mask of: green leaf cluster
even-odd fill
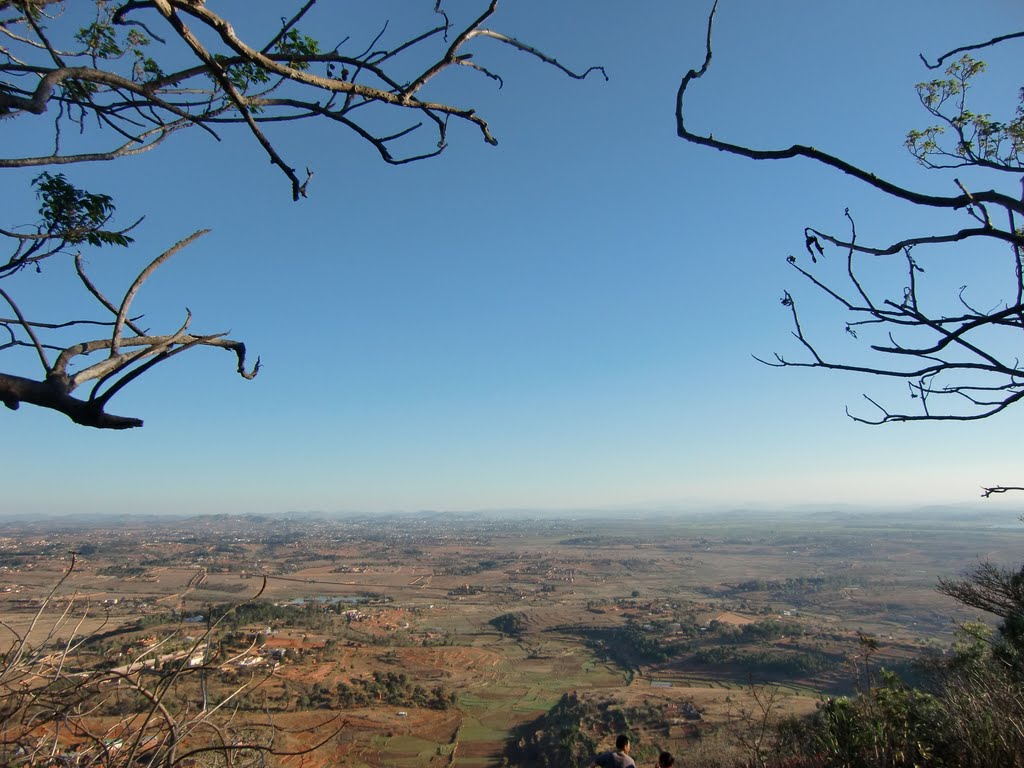
[[[215,54],[213,58],[224,70],[226,77],[240,93],[244,93],[253,85],[260,85],[268,83],[270,78],[266,70],[255,63],[249,62],[229,64],[229,58],[220,54]]]
[[[807,751],[814,753],[823,765],[834,766],[936,766],[956,765],[945,759],[954,751],[949,747],[943,711],[936,697],[931,694],[905,686],[896,675],[883,671],[881,684],[859,698],[837,697],[825,702],[814,717],[810,730],[805,734]]]
[[[119,58],[125,53],[118,43],[116,34],[111,24],[103,21],[96,21],[79,30],[75,37],[77,41],[85,46],[88,53],[95,58],[106,59]]]
[[[293,29],[283,35],[274,50],[278,53],[287,56],[303,57],[316,55],[320,53],[320,47],[318,41],[311,37]],[[287,65],[291,68],[302,71],[309,70],[309,62],[291,60]]]
[[[148,78],[138,76],[141,72],[151,74],[159,69],[155,62],[144,54],[145,49],[152,41],[136,29],[121,32],[113,23],[109,0],[97,0],[96,20],[85,27],[79,29],[73,38],[84,47],[84,55],[90,56],[95,64],[100,60],[119,59],[129,52],[137,60],[132,74],[140,81]]]
[[[1005,121],[994,120],[990,113],[979,113],[968,108],[967,95],[974,79],[985,71],[986,64],[966,54],[950,64],[945,71],[946,77],[917,84],[916,88],[920,101],[930,113],[941,120],[940,124],[908,132],[904,146],[926,167],[942,167],[943,158],[970,164],[978,163],[1010,170],[1018,170],[1024,167],[1024,88],[1020,89],[1018,102],[1013,118]],[[943,140],[950,130],[956,137],[948,144]]]
[[[52,174],[45,172],[34,178],[32,183],[36,190],[36,194],[41,203],[39,213],[42,219],[41,230],[72,244],[87,243],[94,246],[111,245],[127,246],[133,240],[122,232],[102,229],[115,212],[115,206],[110,195],[92,193],[79,189],[70,183],[63,174]]]

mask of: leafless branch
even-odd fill
[[[8,304],[15,313],[18,319],[18,323],[22,326],[30,337],[35,348],[38,354],[44,370],[49,374],[52,369],[41,344],[35,332],[33,325],[27,322],[18,307],[11,298],[4,290],[0,289],[0,295]]]
[[[208,228],[194,232],[188,237],[180,241],[152,261],[139,275],[126,292],[119,308],[110,346],[111,356],[116,356],[119,352],[121,334],[126,321],[131,304],[142,285],[152,274],[157,268],[182,249],[209,232]]]
[[[973,203],[991,203],[1024,215],[1024,202],[993,190],[988,190],[971,195],[963,194],[953,197],[945,197],[916,192],[902,187],[877,176],[838,157],[809,146],[796,144],[782,150],[762,150],[719,140],[710,135],[703,135],[691,132],[686,126],[684,116],[684,96],[691,83],[707,74],[712,60],[712,29],[717,4],[717,0],[708,18],[705,60],[699,69],[690,69],[683,77],[677,92],[675,113],[678,136],[688,142],[736,155],[758,160],[783,160],[803,157],[815,161],[851,176],[892,197],[927,207],[961,209]]]
[[[961,53],[974,50],[978,50],[993,46],[1008,40],[1024,37],[1024,31],[1021,31],[995,37],[983,43],[973,44],[956,48],[943,54],[934,63],[929,63],[923,54],[918,54],[921,61],[930,69],[937,69],[949,58]]]
[[[982,488],[982,497],[987,498],[994,495],[1010,492],[1024,491],[1024,487],[1016,486],[993,486],[989,487]]]

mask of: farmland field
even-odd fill
[[[952,643],[958,622],[978,617],[934,590],[938,577],[954,575],[982,559],[1015,564],[1024,548],[1024,527],[1012,520],[936,512],[910,515],[780,514],[579,516],[413,515],[388,517],[230,516],[57,523],[9,523],[0,527],[0,635],[6,648],[18,635],[59,647],[71,637],[84,638],[83,651],[111,664],[129,663],[157,641],[169,648],[214,629],[219,649],[202,660],[217,674],[213,692],[228,695],[246,664],[266,671],[240,701],[240,713],[272,712],[275,723],[295,733],[331,721],[330,739],[301,764],[369,766],[460,766],[465,768],[525,764],[528,749],[541,749],[554,718],[572,718],[571,730],[596,748],[607,748],[622,727],[632,732],[641,759],[667,748],[682,755],[700,748],[701,736],[725,732],[771,690],[776,714],[812,712],[822,696],[852,691],[863,671],[885,666],[913,676],[915,658],[940,653]],[[73,550],[76,565],[48,602],[43,601],[70,564]],[[865,636],[879,646],[866,661],[862,656]]]

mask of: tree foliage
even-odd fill
[[[881,645],[875,638],[863,636],[856,662],[858,681],[855,695],[826,698],[812,716],[775,718],[769,735],[758,741],[756,752],[748,747],[754,763],[769,768],[909,768],[916,766],[1018,768],[1024,765],[1024,669],[1021,640],[1016,622],[1024,613],[1024,599],[1016,572],[985,564],[957,579],[941,580],[939,590],[965,604],[1005,618],[995,633],[985,622],[968,622],[959,627],[957,640],[944,656],[925,656],[917,660],[919,682],[911,686],[892,671],[876,670],[874,658]],[[755,716],[752,723],[761,727],[768,718]]]
[[[987,561],[983,561],[960,578],[940,580],[938,590],[965,605],[997,616],[1001,621],[995,648],[997,654],[1002,661],[1024,671],[1024,563],[1016,571]]]
[[[794,768],[855,768],[900,768],[916,766],[1016,768],[1024,764],[1024,678],[994,654],[985,634],[985,624],[967,627],[968,640],[958,644],[956,653],[948,662],[932,668],[929,683],[922,687],[909,686],[892,673],[883,670],[878,681],[854,696],[826,699],[814,715],[805,720],[787,719],[778,724],[775,758],[766,765],[784,765]]]
[[[503,634],[516,637],[520,636],[524,631],[526,627],[526,616],[520,612],[512,612],[502,614],[491,619],[489,623]]]
[[[318,16],[317,0],[249,10],[236,20],[252,33],[240,34],[230,18],[195,0],[94,0],[90,14],[85,3],[66,4],[52,0],[0,0],[0,125],[37,123],[36,137],[53,137],[47,152],[6,141],[0,151],[0,168],[53,168],[124,159],[162,146],[180,132],[195,128],[218,142],[237,126],[250,135],[254,145],[287,180],[294,200],[306,197],[313,170],[300,171],[278,150],[277,137],[296,122],[313,120],[334,127],[371,147],[385,163],[400,165],[441,155],[448,145],[451,124],[471,126],[489,144],[498,144],[490,126],[473,105],[437,97],[453,70],[470,70],[501,85],[501,76],[475,59],[477,42],[509,47],[579,80],[604,70],[597,66],[577,73],[531,45],[486,26],[497,11],[498,0],[491,0],[474,18],[454,23],[441,2],[432,3],[437,23],[396,39],[385,22],[375,35],[330,28]],[[36,223],[18,222],[0,232],[10,246],[6,262],[0,264],[0,278],[13,285],[54,257],[72,259],[83,290],[95,301],[99,317],[41,318],[45,310],[24,305],[13,289],[0,291],[8,316],[0,316],[0,350],[32,349],[42,375],[0,372],[0,399],[11,410],[25,403],[61,412],[82,426],[117,429],[141,426],[141,419],[107,413],[111,398],[155,365],[197,347],[223,348],[235,354],[238,374],[251,380],[261,364],[247,365],[245,344],[222,333],[193,333],[187,309],[177,330],[154,332],[141,325],[133,303],[140,288],[166,260],[207,232],[200,229],[150,261],[118,300],[112,300],[86,274],[83,249],[131,245],[134,225],[114,227],[115,203],[108,195],[82,189],[63,173],[43,169],[32,185],[41,202]],[[104,328],[102,337],[81,339],[84,328]],[[88,384],[92,389],[82,398],[74,391]],[[82,358],[104,356],[92,365]]]

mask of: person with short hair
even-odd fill
[[[610,751],[599,754],[594,757],[593,765],[603,768],[637,768],[634,760],[629,756],[630,746],[630,740],[628,735],[624,734],[620,734],[617,738],[615,751]]]
[[[657,768],[671,768],[674,764],[674,756],[670,753],[666,751],[662,751],[659,755],[657,764]]]

